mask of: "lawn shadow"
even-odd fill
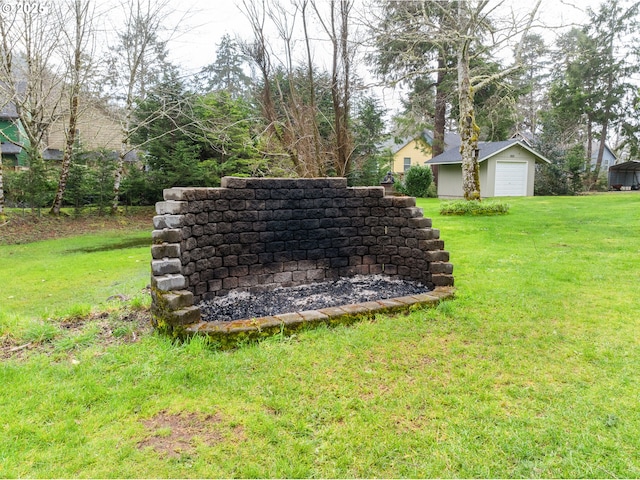
[[[88,247],[65,250],[65,254],[80,253],[90,253],[110,251],[118,250],[141,247],[142,246],[151,246],[151,240],[146,238],[135,238],[118,242],[120,243],[104,244],[96,245]]]

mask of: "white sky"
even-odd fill
[[[242,0],[170,0],[176,5],[174,14],[176,19],[187,17],[182,24],[186,27],[180,35],[172,41],[169,48],[171,57],[175,63],[181,66],[186,73],[196,73],[204,66],[215,61],[215,53],[223,35],[228,34],[233,38],[238,37],[249,40],[252,36],[251,29],[247,20],[238,6],[242,4]],[[542,0],[538,15],[538,23],[550,27],[538,31],[546,38],[548,43],[552,43],[557,35],[563,30],[562,26],[584,22],[588,16],[584,12],[589,5],[596,10],[601,0]],[[374,90],[390,113],[397,110],[402,93],[400,89],[375,87]],[[504,0],[504,5],[498,12],[505,15],[513,9],[518,14],[528,13],[536,0]],[[323,45],[317,42],[314,46],[316,60],[324,58],[329,59],[329,53],[322,54]],[[360,6],[370,5],[375,0],[358,0]],[[287,0],[279,0],[286,4]],[[369,74],[364,72],[366,78]]]
[[[175,18],[188,17],[183,23],[187,30],[171,43],[170,52],[174,61],[189,70],[195,70],[214,61],[216,49],[223,35],[228,34],[233,37],[238,36],[248,39],[251,35],[251,30],[247,21],[238,6],[241,2],[237,0],[175,0]],[[600,0],[543,0],[539,12],[540,22],[555,28],[542,32],[551,42],[559,26],[585,21],[586,15],[582,12],[588,5],[596,9]],[[506,9],[513,5],[516,10],[525,11],[533,5],[535,1],[508,0]],[[366,6],[367,0],[359,2]]]

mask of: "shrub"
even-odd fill
[[[46,207],[51,204],[55,195],[57,184],[55,179],[55,175],[48,166],[41,158],[37,158],[30,163],[30,168],[26,170],[14,172],[7,172],[4,177],[4,190],[7,206],[28,207],[35,211]]]
[[[428,166],[412,166],[405,174],[404,182],[403,182],[395,187],[401,193],[411,196],[425,198],[429,196],[429,189],[433,181],[433,174],[431,168]]]
[[[479,216],[507,214],[510,207],[509,204],[498,202],[485,202],[460,200],[456,201],[446,202],[442,203],[440,210],[440,215],[477,215]]]
[[[584,181],[587,180],[589,175],[583,172],[584,168],[587,163],[583,146],[577,146],[566,152],[560,153],[555,152],[556,158],[552,158],[552,164],[536,165],[535,186],[535,195],[575,195],[584,189]]]

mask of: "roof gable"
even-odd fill
[[[393,154],[395,154],[408,145],[413,142],[417,142],[421,138],[427,145],[432,146],[434,140],[432,131],[425,129],[418,135],[401,138],[393,138],[386,142],[381,146],[384,148],[389,148]],[[450,148],[459,147],[461,143],[460,137],[457,132],[447,132],[444,133],[445,138],[444,139],[445,147]]]
[[[636,172],[640,171],[640,160],[632,160],[612,166],[608,168],[610,171],[629,172]]]
[[[615,161],[617,160],[617,156],[613,150],[605,143],[604,148],[603,160],[607,159]],[[591,159],[592,163],[596,163],[598,155],[600,146],[600,142],[596,140],[597,141],[593,141]]]
[[[547,163],[551,162],[520,140],[513,139],[499,142],[478,142],[478,161],[482,162],[506,150],[515,146],[522,148],[530,153],[539,161]],[[430,165],[445,164],[458,164],[462,163],[462,159],[458,146],[447,150],[441,154],[425,162]]]

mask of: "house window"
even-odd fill
[[[407,172],[411,166],[411,158],[409,157],[405,157],[404,160],[404,172]]]

